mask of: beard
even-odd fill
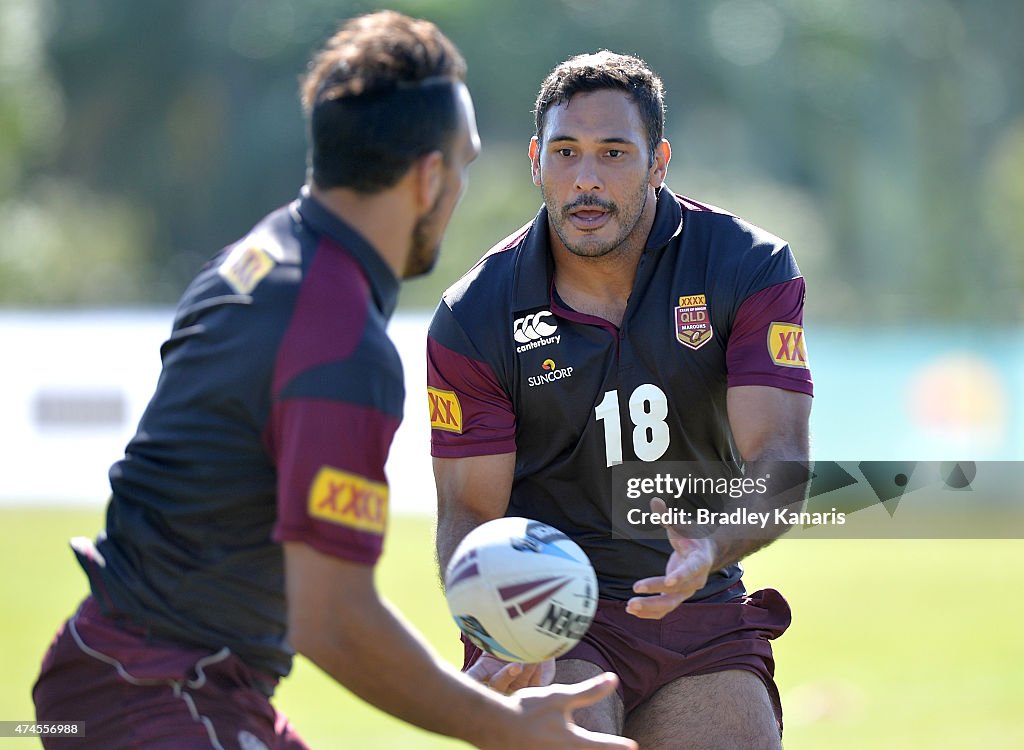
[[[406,279],[413,278],[427,274],[434,268],[440,253],[440,241],[443,228],[437,230],[436,225],[440,224],[441,202],[446,197],[442,190],[428,212],[417,221],[413,228],[410,252],[401,278]]]
[[[548,208],[549,221],[564,245],[570,252],[579,257],[602,257],[621,247],[630,240],[642,216],[648,200],[648,184],[646,178],[636,192],[621,206],[613,201],[605,201],[591,194],[583,194],[575,200],[556,209],[558,199],[548,192],[542,182],[541,189],[545,204]],[[571,212],[584,207],[593,207],[609,213],[609,221],[602,229],[617,225],[618,231],[610,238],[602,239],[594,233],[581,233],[571,222]]]

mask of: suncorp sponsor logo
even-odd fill
[[[551,359],[547,359],[542,363],[542,367],[545,373],[528,377],[528,383],[530,387],[534,387],[544,385],[557,380],[566,379],[572,376],[574,368],[570,367],[558,368],[555,362]]]
[[[542,310],[515,319],[513,325],[513,338],[522,345],[516,348],[517,353],[560,342],[560,335],[556,334],[557,324],[553,315],[549,310]]]

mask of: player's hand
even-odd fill
[[[637,744],[630,739],[588,731],[572,722],[572,712],[576,709],[599,702],[611,694],[619,681],[614,673],[606,673],[580,683],[523,689],[510,698],[517,714],[510,737],[495,737],[495,745],[487,745],[488,750],[522,749],[537,750],[599,750],[603,748],[618,748],[624,750],[638,750]]]
[[[555,660],[548,660],[538,663],[529,664],[511,663],[503,661],[485,653],[478,658],[466,673],[470,677],[498,692],[507,695],[525,687],[539,687],[551,684],[555,673]]]
[[[627,604],[626,611],[635,616],[646,619],[661,619],[704,586],[712,570],[717,551],[715,544],[710,538],[691,539],[682,535],[670,525],[666,524],[665,528],[673,550],[666,567],[666,575],[637,580],[633,588],[636,593],[646,595],[631,598]],[[660,498],[652,498],[650,505],[652,513],[664,513],[668,508]]]

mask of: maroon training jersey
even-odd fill
[[[404,405],[404,386],[400,359],[384,328],[397,300],[398,281],[372,245],[304,191],[302,198],[264,218],[248,235],[216,256],[191,284],[178,305],[171,335],[161,349],[163,366],[157,389],[124,456],[110,471],[112,490],[105,529],[94,549],[75,545],[103,612],[126,619],[160,637],[216,650],[226,646],[258,670],[282,676],[290,670],[292,651],[286,640],[286,609],[281,541],[302,541],[324,553],[371,566],[380,555],[389,499],[383,466]]]
[[[664,188],[659,191],[657,210],[621,326],[568,309],[554,290],[546,208],[530,223],[494,248],[444,295],[431,323],[428,345],[428,384],[434,457],[459,457],[516,452],[515,476],[507,513],[540,520],[564,531],[584,548],[594,564],[603,598],[629,599],[636,579],[663,574],[671,548],[667,540],[612,539],[611,466],[630,461],[738,461],[726,412],[726,392],[730,386],[761,385],[813,393],[802,328],[804,282],[786,242],[721,210],[695,203]],[[739,582],[739,565],[715,573],[695,599],[712,597]]]

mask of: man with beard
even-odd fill
[[[344,25],[312,62],[301,91],[310,135],[310,181],[295,202],[272,213],[206,265],[179,302],[171,335],[161,350],[164,369],[126,457],[113,466],[106,529],[95,542],[79,537],[72,544],[93,591],[57,635],[33,693],[39,721],[84,720],[84,739],[43,737],[45,747],[142,748],[301,748],[305,745],[269,701],[278,680],[289,673],[296,650],[357,695],[399,718],[486,748],[635,747],[631,742],[587,733],[571,723],[570,711],[612,693],[615,677],[502,697],[443,663],[378,597],[373,578],[389,512],[384,462],[403,411],[402,364],[384,329],[396,303],[400,280],[428,272],[479,145],[471,99],[464,83],[465,64],[455,46],[432,24],[386,11],[355,19]]]
[[[593,624],[579,646],[557,660],[514,672],[467,642],[467,664],[494,689],[575,680],[609,670],[621,677],[618,693],[576,714],[589,729],[624,733],[646,748],[779,748],[782,717],[769,640],[781,634],[791,621],[787,602],[772,588],[746,595],[738,561],[772,539],[743,537],[719,528],[693,539],[671,527],[657,539],[614,536],[611,467],[625,462],[702,461],[750,471],[769,462],[807,462],[811,383],[802,331],[804,284],[786,242],[728,213],[675,194],[663,184],[672,152],[664,136],[663,84],[641,59],[605,51],[571,58],[554,69],[541,86],[529,154],[533,178],[545,201],[536,219],[497,245],[445,294],[432,319],[428,343],[428,392],[432,408],[432,446],[439,505],[437,548],[442,570],[464,535],[478,524],[503,515],[524,516],[558,527],[585,548],[597,571],[601,601]]]

